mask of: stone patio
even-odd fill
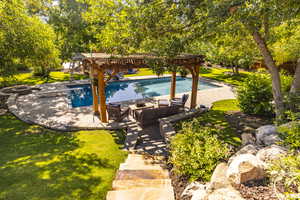
[[[130,126],[133,122],[129,120],[119,123],[112,122],[105,124],[100,122],[99,118],[93,115],[92,106],[74,108],[70,105],[70,101],[67,95],[68,85],[85,84],[89,83],[88,79],[79,81],[65,82],[39,85],[35,87],[40,90],[34,90],[32,94],[17,96],[19,95],[11,95],[8,100],[8,107],[11,112],[20,119],[28,123],[37,124],[47,128],[64,131],[92,129],[118,129]],[[213,102],[218,100],[235,98],[234,94],[231,87],[216,82],[210,81],[220,86],[219,88],[203,90],[204,91],[198,91],[197,103],[210,107]],[[127,79],[132,79],[151,78],[156,76],[146,76],[142,77],[133,77]],[[169,96],[159,96],[152,99],[164,99],[169,98]],[[134,103],[134,101],[130,102],[124,102],[124,105]],[[188,99],[186,106],[189,107],[190,102]],[[60,92],[51,93],[51,91],[62,91]],[[181,97],[182,93],[175,96]]]

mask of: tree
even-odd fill
[[[50,69],[57,67],[59,52],[53,42],[54,38],[54,33],[50,26],[44,23],[37,17],[32,17],[27,14],[23,1],[17,0],[0,1],[0,19],[1,17],[0,26],[0,53],[1,57],[0,62],[1,68],[0,75],[9,78],[16,72],[16,67],[19,65],[24,65],[33,69],[35,73],[43,76],[47,75]]]
[[[48,9],[47,16],[47,23],[51,25],[54,29],[56,34],[56,42],[60,49],[61,53],[61,59],[64,61],[69,60],[72,56],[73,53],[89,51],[89,47],[90,43],[95,43],[95,39],[91,33],[89,22],[84,20],[82,14],[88,10],[88,5],[85,1],[73,0],[61,0],[56,3],[51,5]]]
[[[259,57],[259,53],[257,49],[255,44],[248,35],[237,32],[232,33],[228,32],[229,33],[222,33],[219,37],[215,37],[209,40],[203,41],[196,41],[191,44],[189,51],[196,54],[201,54],[206,56],[206,60],[210,61],[211,63],[220,64],[224,66],[232,68],[234,74],[239,74],[239,68],[249,69],[250,67],[255,61]]]

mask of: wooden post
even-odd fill
[[[172,72],[171,87],[170,95],[170,99],[174,99],[175,97],[175,95],[176,91],[175,93],[176,89],[176,72],[174,72],[176,71]]]
[[[192,86],[191,103],[190,108],[192,109],[196,108],[197,102],[197,95],[198,89],[199,73],[199,66],[193,66],[192,79]]]
[[[95,68],[94,64],[95,66],[94,62],[91,66],[90,72],[91,84],[92,88],[93,102],[93,110],[95,115],[99,115],[98,97],[97,88],[96,83],[95,85],[96,78],[94,72],[95,74],[95,71],[94,66]]]
[[[104,71],[101,67],[98,71],[98,92],[100,100],[100,116],[101,120],[103,123],[107,123],[108,122],[107,117],[106,110],[107,112],[106,105],[105,88]]]

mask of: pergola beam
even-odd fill
[[[95,76],[95,63],[93,63],[91,68],[90,69],[90,77],[92,81],[91,87],[92,86],[93,103],[93,107],[94,115],[99,115],[99,111],[98,96],[96,80],[97,80]]]
[[[105,87],[104,70],[98,69],[98,91],[100,103],[100,118],[103,123],[107,123],[108,122],[107,117],[107,115],[106,111],[107,111],[106,107],[106,103],[105,88]]]
[[[170,99],[174,99],[175,98],[176,88],[176,71],[173,71],[172,74],[171,83],[170,98]]]
[[[195,66],[197,65],[193,66],[192,75],[192,84],[191,101],[190,108],[192,109],[196,108],[197,104],[197,93],[198,89],[199,75],[199,66]]]

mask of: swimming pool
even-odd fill
[[[110,103],[140,99],[158,96],[169,95],[170,93],[170,87],[171,77],[165,77],[163,78],[146,79],[134,80],[122,81],[112,82],[107,85],[105,90],[106,94],[106,102]],[[88,83],[84,85],[73,85],[68,87],[76,89],[69,92],[69,97],[72,107],[89,106],[93,104],[92,93],[91,87]],[[176,93],[183,93],[190,92],[192,87],[192,78],[185,78],[177,77],[176,82]],[[216,88],[220,86],[203,81],[199,81],[198,90],[202,90]]]

